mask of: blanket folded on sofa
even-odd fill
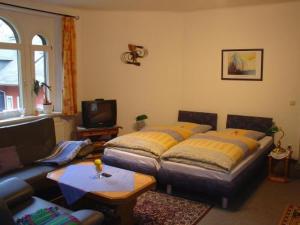
[[[162,159],[181,163],[199,166],[214,170],[220,171],[227,172],[231,171],[239,162],[251,154],[259,147],[259,143],[255,140],[244,136],[227,134],[212,131],[205,134],[197,134],[175,146],[170,149],[162,155]]]
[[[73,216],[72,215],[60,212],[57,207],[48,207],[50,208],[45,208],[37,210],[35,213],[26,215],[23,217],[19,219],[17,219],[16,224],[19,225],[80,225],[80,221]]]
[[[168,126],[163,126],[145,129],[141,131],[136,132],[121,136],[109,141],[104,145],[107,147],[117,147],[122,148],[122,150],[126,151],[126,147],[130,152],[135,151],[143,151],[151,154],[155,157],[159,157],[166,151],[171,147],[183,140],[184,140],[199,130],[195,129],[201,126],[205,126],[207,125],[202,125],[190,123],[179,123],[174,125]]]
[[[64,141],[58,144],[51,155],[45,158],[35,161],[38,163],[46,164],[50,164],[63,165],[73,160],[82,148],[90,144],[91,144],[91,140],[87,139],[83,141]]]

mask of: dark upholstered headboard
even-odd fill
[[[178,121],[185,122],[191,122],[201,124],[211,125],[213,130],[216,130],[217,126],[217,114],[215,113],[194,112],[188,111],[179,111],[178,117]]]
[[[272,118],[260,117],[249,116],[233,115],[227,115],[227,120],[226,127],[229,128],[245,129],[254,130],[266,133],[272,126],[273,120]]]

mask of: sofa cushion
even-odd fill
[[[8,146],[10,147],[6,147],[0,148],[0,175],[1,175],[8,172],[22,167],[22,165],[20,162],[19,157],[16,151],[16,147],[14,146]]]
[[[0,182],[5,180],[6,179],[14,177],[20,178],[20,179],[24,180],[33,186],[35,190],[39,189],[46,185],[50,182],[46,177],[48,172],[50,172],[56,169],[58,167],[53,166],[49,166],[35,165],[36,166],[26,167],[21,169],[5,175],[0,177]]]
[[[52,118],[45,118],[42,119],[25,123],[7,126],[0,127],[0,147],[15,146],[21,162],[24,165],[28,165],[39,159],[43,158],[51,154],[54,148],[56,143],[55,134],[54,122]]]

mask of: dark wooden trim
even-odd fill
[[[266,133],[272,126],[273,122],[273,120],[272,118],[262,117],[248,116],[236,115],[232,115],[228,114],[227,117],[226,127],[229,128],[245,129],[254,130]]]
[[[178,121],[185,122],[191,122],[201,124],[211,125],[213,130],[216,130],[217,128],[217,114],[215,113],[198,112],[186,111],[181,111],[180,109],[178,116]]]

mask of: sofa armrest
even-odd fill
[[[31,186],[27,183],[19,178],[13,177],[14,178],[7,179],[0,183],[0,198],[7,204],[8,208],[14,207],[16,205],[27,200],[32,197],[33,193],[33,190]]]
[[[78,219],[81,223],[83,225],[101,225],[104,219],[104,217],[102,213],[97,211],[91,210],[80,210],[70,214],[73,216]]]
[[[12,215],[10,211],[7,207],[6,203],[0,198],[0,218],[1,224],[10,225],[15,225]]]

